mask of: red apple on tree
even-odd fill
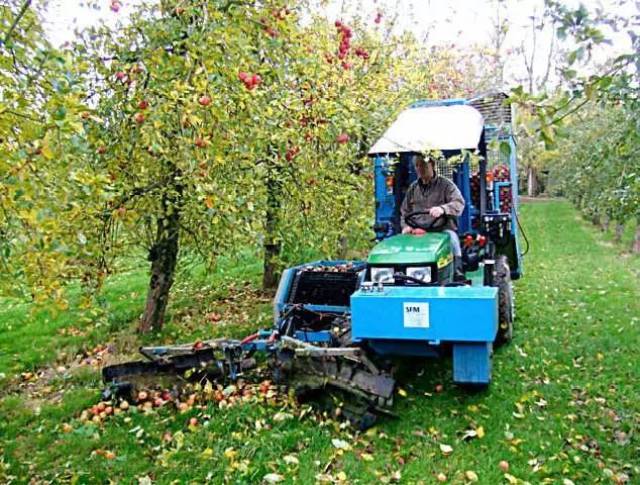
[[[148,108],[149,106],[149,102],[145,100],[141,100],[138,104],[138,107],[140,110],[144,110]]]
[[[341,133],[336,137],[336,141],[340,144],[344,144],[348,142],[349,140],[349,135],[345,133]]]
[[[141,124],[145,121],[145,117],[143,113],[139,112],[134,115],[134,121],[139,124]]]
[[[199,104],[202,106],[209,106],[211,103],[211,98],[205,94],[198,99]]]
[[[279,34],[277,30],[270,26],[267,26],[265,30],[266,33],[272,38],[277,38]]]
[[[285,159],[288,161],[292,161],[299,152],[300,151],[299,147],[293,147],[288,149],[285,155]]]
[[[126,77],[126,73],[123,71],[117,71],[115,74],[116,79],[120,81],[123,81]]]

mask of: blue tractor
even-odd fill
[[[274,301],[274,328],[260,331],[241,340],[218,339],[202,342],[200,346],[154,347],[140,349],[148,361],[108,366],[102,371],[105,381],[123,391],[134,374],[179,372],[198,369],[212,378],[236,378],[255,363],[251,355],[257,351],[267,352],[274,379],[292,385],[301,398],[350,404],[344,412],[365,427],[392,405],[395,383],[389,361],[394,357],[439,357],[452,354],[454,383],[482,388],[491,382],[491,360],[494,347],[512,340],[514,311],[512,281],[522,276],[522,261],[517,226],[517,187],[516,152],[511,109],[506,95],[498,93],[475,98],[417,102],[402,113],[370,150],[375,172],[375,244],[366,261],[316,261],[284,270]],[[451,235],[430,229],[437,221],[425,226],[412,214],[405,214],[405,223],[425,229],[424,235],[401,234],[400,208],[406,189],[416,179],[413,157],[430,150],[439,152],[438,173],[452,179],[465,199],[465,209],[457,222],[464,278],[454,278]]]

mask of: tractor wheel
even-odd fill
[[[513,296],[513,289],[508,261],[506,256],[501,255],[497,258],[496,265],[496,274],[495,283],[498,288],[499,306],[499,325],[495,341],[495,346],[498,347],[511,341],[513,337],[514,305]]]

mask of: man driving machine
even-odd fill
[[[450,236],[454,261],[455,279],[464,279],[462,268],[462,257],[460,243],[457,233],[457,217],[461,215],[465,206],[464,198],[457,187],[451,180],[436,174],[435,160],[431,155],[427,162],[422,154],[417,154],[414,159],[415,168],[418,178],[408,188],[401,206],[401,225],[403,234],[413,234],[418,236],[425,233],[424,229],[412,227],[405,221],[406,215],[418,212],[425,212],[416,217],[412,217],[412,221],[417,221],[420,225],[433,229],[447,232]]]

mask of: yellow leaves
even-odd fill
[[[484,427],[480,426],[479,427],[468,429],[464,431],[461,438],[463,441],[467,441],[472,439],[475,438],[483,438],[485,435]]]
[[[71,121],[67,123],[69,124],[68,125],[75,133],[80,134],[84,133],[84,127],[82,123],[75,121]]]
[[[515,405],[517,409],[517,411],[512,413],[513,416],[517,419],[523,419],[524,417],[525,408],[523,404],[519,402],[518,401]]]
[[[400,396],[405,397],[407,397],[407,393],[404,389],[400,388],[398,388],[397,392]]]
[[[41,145],[40,150],[42,154],[46,159],[50,160],[52,159],[54,155],[50,142],[50,132],[51,134],[50,130],[45,136],[42,141]]]
[[[223,456],[231,461],[235,460],[236,455],[237,457],[238,451],[233,448],[234,447],[230,447],[224,450]]]
[[[508,473],[506,473],[505,472],[504,477],[510,485],[517,485],[519,482],[517,478],[512,475]]]
[[[208,447],[200,455],[202,459],[209,459],[213,457],[213,449]]]

